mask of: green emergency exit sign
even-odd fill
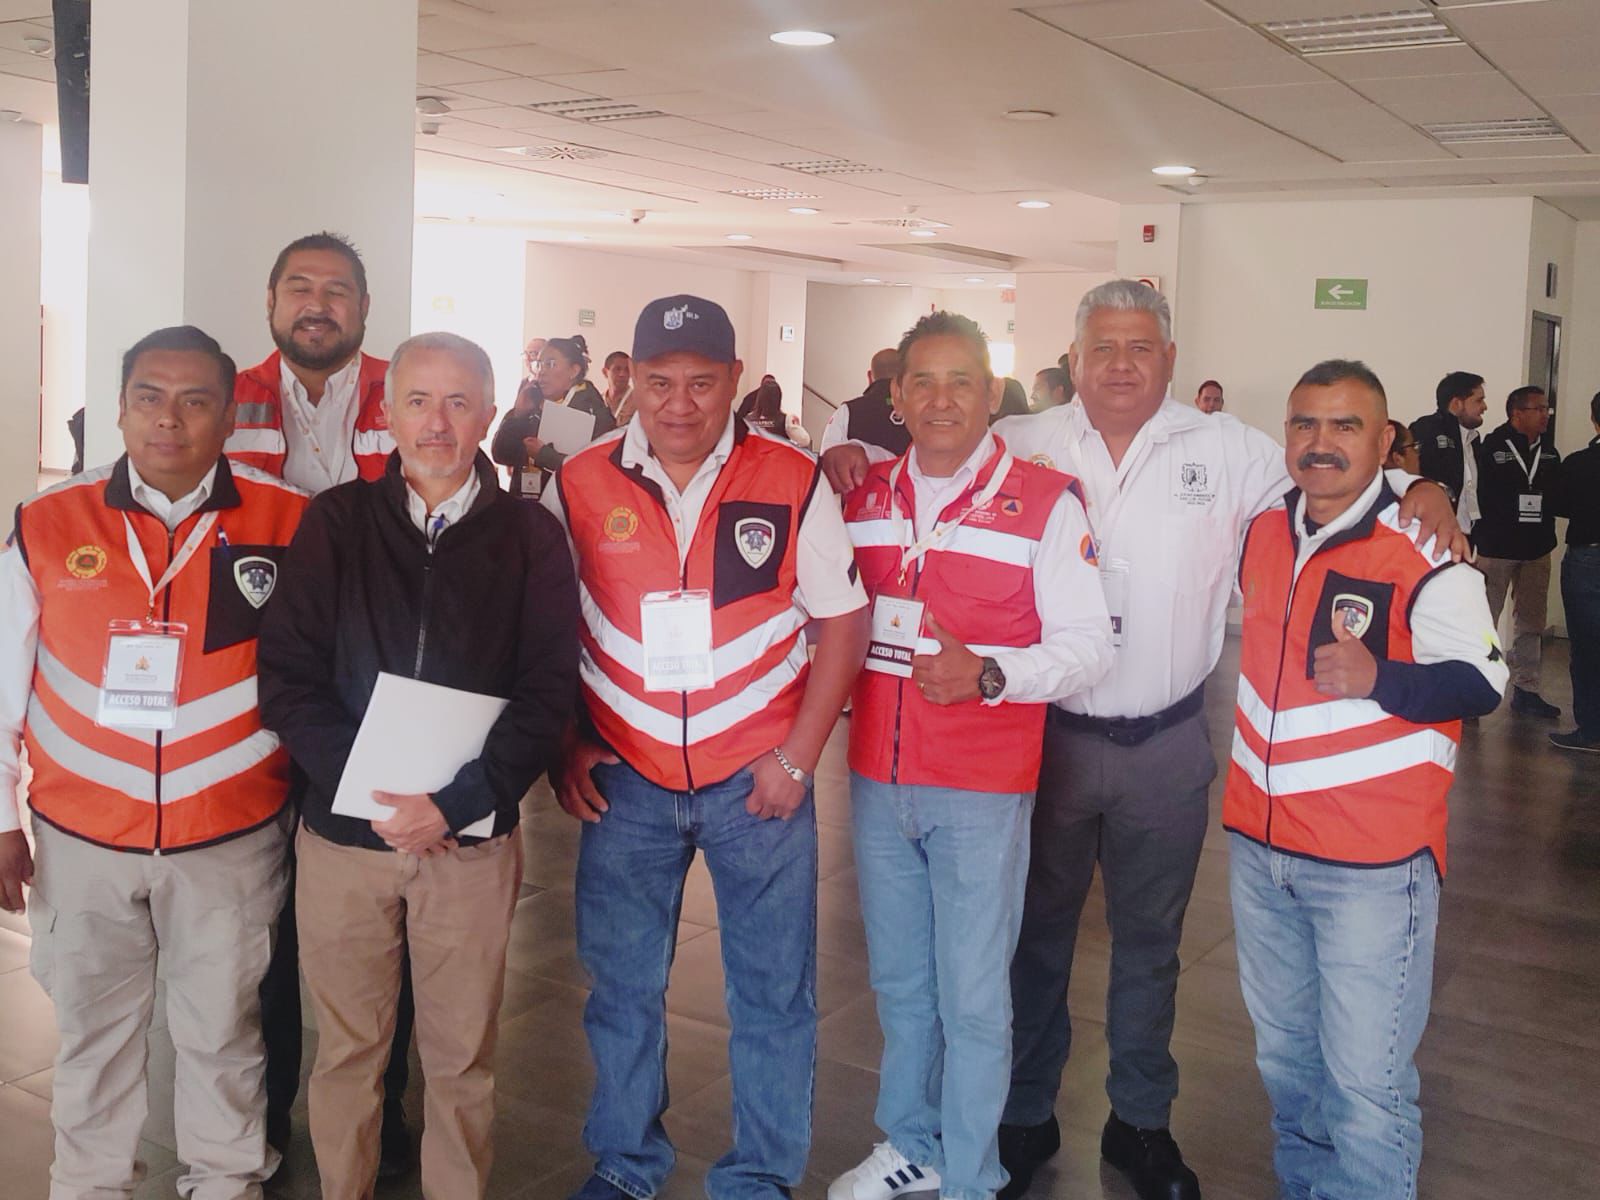
[[[1332,309],[1365,310],[1367,306],[1368,280],[1351,278],[1317,278],[1316,283],[1314,305],[1315,309]]]

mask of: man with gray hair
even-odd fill
[[[482,1196],[490,1168],[494,1089],[492,1062],[510,922],[522,874],[518,802],[553,761],[574,706],[577,682],[577,599],[572,566],[561,527],[548,513],[500,491],[492,464],[478,448],[494,415],[492,369],[482,348],[450,333],[414,336],[395,351],[386,380],[386,417],[396,445],[381,479],[343,483],[314,499],[285,559],[261,638],[260,695],[263,722],[280,735],[303,779],[296,899],[302,969],[317,1017],[318,1052],[309,1087],[310,1126],[325,1200],[361,1200],[371,1194],[378,1165],[381,1075],[394,1026],[404,949],[409,944],[425,1102],[420,1178],[424,1195],[468,1199]],[[480,753],[433,794],[373,794],[393,815],[374,821],[334,813],[333,800],[378,678],[384,672],[507,700]],[[493,823],[482,837],[465,833],[486,817]]]
[[[1111,1111],[1102,1135],[1102,1156],[1125,1173],[1142,1200],[1198,1200],[1200,1187],[1168,1130],[1179,1071],[1170,1051],[1183,921],[1208,823],[1208,790],[1217,770],[1204,719],[1202,686],[1219,659],[1241,537],[1250,520],[1279,501],[1291,486],[1282,449],[1267,435],[1223,413],[1209,415],[1174,400],[1168,391],[1177,352],[1166,298],[1142,282],[1117,279],[1089,291],[1080,304],[1069,362],[1080,403],[1002,421],[994,429],[1018,457],[1065,471],[1083,484],[1116,652],[1113,668],[1099,683],[1050,707],[1032,830],[1032,856],[1019,944],[1011,967],[1014,1009],[1012,1080],[1000,1135],[1001,1160],[1011,1177],[1001,1200],[1024,1194],[1037,1167],[1059,1149],[1060,1133],[1053,1110],[1072,1039],[1067,995],[1078,924],[1098,861],[1103,878],[1112,945],[1106,1023]],[[1422,543],[1436,531],[1454,543],[1457,533],[1448,496],[1421,483],[1402,506],[1401,520],[1423,519]],[[1396,471],[1398,494],[1415,481]]]

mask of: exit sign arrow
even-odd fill
[[[1368,280],[1351,278],[1318,278],[1314,295],[1314,308],[1321,309],[1365,310],[1367,306]]]

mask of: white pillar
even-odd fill
[[[807,282],[804,277],[772,273],[757,273],[752,278],[751,321],[739,351],[745,366],[745,376],[741,383],[742,392],[755,388],[764,374],[773,374],[782,390],[784,412],[799,415],[802,411],[802,386],[804,373]]]
[[[41,126],[26,122],[0,124],[0,208],[0,262],[6,263],[6,287],[0,290],[0,513],[8,533],[15,504],[36,491],[40,437],[41,319],[40,278],[42,158]]]
[[[385,356],[409,330],[417,0],[144,0],[96,6],[91,116],[87,464],[106,463],[122,450],[115,426],[120,356],[139,337],[157,327],[191,322],[214,335],[243,368],[272,349],[265,317],[266,280],[277,251],[298,236],[327,229],[350,236],[365,259],[372,299],[365,347]]]

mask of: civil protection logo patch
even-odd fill
[[[776,530],[772,522],[763,518],[750,517],[741,519],[735,523],[734,534],[736,546],[742,558],[752,569],[761,567],[770,557],[776,543]]]
[[[1332,617],[1335,629],[1341,625],[1357,638],[1362,637],[1371,626],[1374,608],[1372,601],[1364,597],[1349,593],[1339,593],[1334,596],[1332,604]]]
[[[253,608],[260,609],[267,602],[275,587],[278,571],[277,564],[268,558],[252,555],[239,558],[233,565],[233,575],[240,592]]]
[[[603,523],[603,529],[606,537],[615,542],[621,542],[630,539],[638,529],[639,517],[634,511],[625,506],[616,506],[608,513]]]
[[[108,560],[107,554],[101,547],[91,544],[85,544],[75,549],[67,556],[66,565],[69,572],[78,579],[91,579],[100,574],[106,567]]]

